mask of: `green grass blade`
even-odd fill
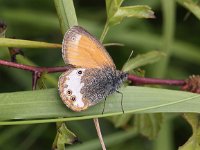
[[[62,33],[63,34],[71,27],[75,25],[78,25],[78,23],[74,7],[73,0],[54,0],[55,5],[57,12],[59,20]]]
[[[87,111],[79,112],[73,112],[66,107],[61,101],[58,94],[57,90],[53,89],[48,89],[46,90],[28,91],[22,92],[4,93],[0,94],[0,120],[10,120],[15,119],[10,122],[0,122],[0,125],[7,124],[18,124],[17,119],[47,119],[47,120],[37,120],[33,121],[33,122],[29,120],[20,122],[23,123],[39,123],[61,121],[65,121],[87,119],[99,117],[111,116],[116,115],[122,114],[120,102],[121,98],[117,92],[111,96],[109,96],[107,100],[104,114],[102,116],[103,103],[101,103],[88,109]],[[200,95],[187,92],[178,91],[161,89],[150,88],[144,87],[127,87],[120,90],[124,93],[123,106],[126,113],[149,113],[172,112],[193,112],[200,113],[199,106],[200,108]],[[57,118],[59,119],[52,119],[48,120],[49,118]],[[65,118],[59,118],[60,117],[67,117]]]
[[[4,38],[0,38],[0,47],[11,47],[26,48],[61,48],[61,44],[50,43],[44,42],[34,41],[26,40],[16,39]]]

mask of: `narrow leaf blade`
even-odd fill
[[[153,51],[143,54],[138,55],[134,58],[131,59],[124,65],[122,70],[126,72],[131,71],[131,70],[145,65],[154,63],[158,61],[166,55],[162,52],[156,51]]]
[[[60,48],[62,47],[61,44],[50,43],[44,42],[35,41],[25,40],[18,39],[4,38],[0,38],[0,47],[10,47],[25,48]]]
[[[66,107],[61,101],[58,94],[58,91],[54,89],[46,89],[48,90],[27,91],[23,92],[3,93],[0,94],[0,120],[27,119],[42,119],[57,118],[59,119],[47,120],[44,122],[52,122],[64,120],[73,120],[88,119],[97,117],[101,117],[117,115],[122,114],[119,95],[116,93],[108,97],[105,108],[104,114],[102,116],[103,102],[90,108],[86,111],[80,112],[73,112]],[[136,87],[133,86],[124,88],[119,89],[124,93],[123,106],[125,113],[149,113],[172,112],[193,112],[200,113],[199,106],[200,108],[200,95],[187,92],[160,89],[143,87]],[[59,117],[68,117],[64,119]],[[29,121],[25,122],[29,124]],[[1,121],[0,124],[4,124]]]
[[[54,0],[55,5],[59,19],[60,25],[62,31],[62,35],[63,34],[71,27],[75,25],[78,25],[78,23],[75,10],[73,2],[73,0]]]

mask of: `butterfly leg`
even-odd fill
[[[115,91],[120,94],[121,94],[121,108],[124,115],[123,102],[123,93],[117,90]]]
[[[103,115],[105,108],[105,106],[106,100],[107,96],[104,101],[104,105],[103,109],[102,114]]]

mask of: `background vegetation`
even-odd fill
[[[121,69],[133,49],[133,57],[154,50],[165,52],[165,57],[153,64],[140,68],[145,70],[145,76],[152,77],[179,79],[185,79],[192,74],[200,74],[199,66],[200,66],[200,49],[199,37],[200,33],[199,20],[200,16],[198,2],[188,0],[184,1],[190,3],[187,6],[190,10],[184,8],[185,3],[181,0],[176,1],[172,0],[167,1],[163,0],[155,0],[151,1],[145,0],[125,0],[122,6],[144,4],[152,8],[156,15],[156,19],[143,19],[131,18],[125,19],[119,24],[111,27],[104,40],[104,43],[121,43],[125,46],[109,46],[107,49],[111,55],[118,69]],[[183,117],[183,115],[178,113],[162,114],[155,114],[138,114],[134,116],[128,114],[123,117],[116,117],[100,119],[102,131],[105,138],[106,144],[110,149],[122,149],[153,150],[173,150],[186,143],[192,134],[192,130],[190,126]],[[7,26],[7,30],[6,37],[14,37],[18,39],[23,39],[35,41],[43,41],[51,43],[61,43],[63,37],[60,28],[56,10],[53,1],[26,0],[13,1],[0,0],[0,19],[6,22]],[[17,147],[17,149],[50,149],[54,140],[57,131],[55,123],[44,123],[46,124],[0,126],[0,149],[12,149]],[[83,26],[94,35],[99,38],[103,30],[106,20],[106,10],[105,1],[99,0],[75,0],[74,4],[79,25]],[[28,72],[11,68],[0,67],[0,93],[31,90],[31,74]],[[20,63],[42,66],[61,66],[65,65],[61,57],[61,52],[60,48],[54,49],[37,48],[39,49],[23,48],[26,57],[17,56]],[[67,127],[79,137],[83,143],[71,147],[68,149],[99,149],[100,146],[92,120],[83,120],[81,121],[73,121],[67,122]],[[165,108],[156,112],[185,112],[183,111],[192,112],[193,107],[186,103],[181,110],[177,109],[181,106]],[[46,87],[51,88],[56,87],[58,77],[61,73],[57,73],[47,77],[49,82],[45,82]],[[159,91],[155,91],[154,98],[147,94],[140,102],[145,99],[146,103],[154,105],[156,94],[161,92],[162,94],[157,97],[159,99],[166,92]],[[151,89],[135,88],[134,92],[132,88],[124,92],[136,93],[135,97],[144,93],[152,93]],[[0,59],[10,60],[7,47],[0,47]],[[27,112],[23,112],[25,117],[20,116],[19,118],[28,119],[34,118],[30,114],[36,110],[34,106],[31,110],[31,103]],[[5,114],[6,110],[1,107],[0,112],[1,120],[14,119],[18,119]],[[62,109],[58,113],[62,116],[76,116],[76,113],[65,113]],[[187,115],[185,117],[192,122],[198,122],[198,117]],[[55,90],[49,90],[48,95],[39,98],[48,99],[48,96],[55,96]],[[95,108],[80,115],[83,115],[96,115],[100,112],[93,112]],[[139,98],[133,100],[132,108],[136,108],[141,103],[135,103]],[[165,97],[175,97],[174,93],[169,90]],[[0,101],[6,100],[5,95],[1,95]],[[193,128],[193,133],[198,133],[198,125],[196,129]],[[175,93],[185,98],[183,93]],[[29,97],[24,97],[22,101],[26,101]],[[119,112],[121,108],[116,108],[115,112]],[[199,106],[193,109],[198,111]],[[17,113],[21,108],[16,108]],[[194,145],[193,149],[199,149]],[[101,105],[96,108],[102,109]],[[199,139],[195,138],[198,144]],[[15,111],[8,110],[13,113]],[[49,112],[49,116],[53,117]],[[152,129],[146,131],[144,129]],[[29,94],[30,98],[33,95]],[[195,103],[194,105],[200,106]]]

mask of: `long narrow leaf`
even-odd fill
[[[11,47],[26,48],[61,48],[61,44],[50,43],[44,42],[35,41],[25,40],[18,39],[4,38],[0,38],[0,47]]]
[[[77,20],[75,11],[74,7],[73,0],[54,0],[55,5],[59,19],[61,29],[63,34],[67,31],[67,29],[75,25],[78,25],[78,21]]]
[[[79,112],[73,112],[66,107],[61,101],[58,94],[57,90],[53,89],[46,89],[48,90],[28,91],[22,92],[4,93],[0,94],[0,120],[25,119],[34,119],[38,118],[42,119],[53,118],[57,118],[59,119],[47,120],[43,122],[52,122],[64,120],[76,120],[93,118],[98,117],[111,116],[119,114],[122,114],[120,102],[121,96],[117,93],[114,94],[107,99],[104,113],[102,116],[103,103],[101,103],[88,109],[87,111]],[[143,87],[127,87],[120,90],[124,93],[123,103],[123,107],[126,113],[144,113],[173,112],[195,112],[200,113],[200,95],[187,92],[151,88]],[[66,117],[68,118],[61,119],[58,117]],[[2,121],[0,124],[4,124]],[[27,123],[32,123],[28,121]]]

